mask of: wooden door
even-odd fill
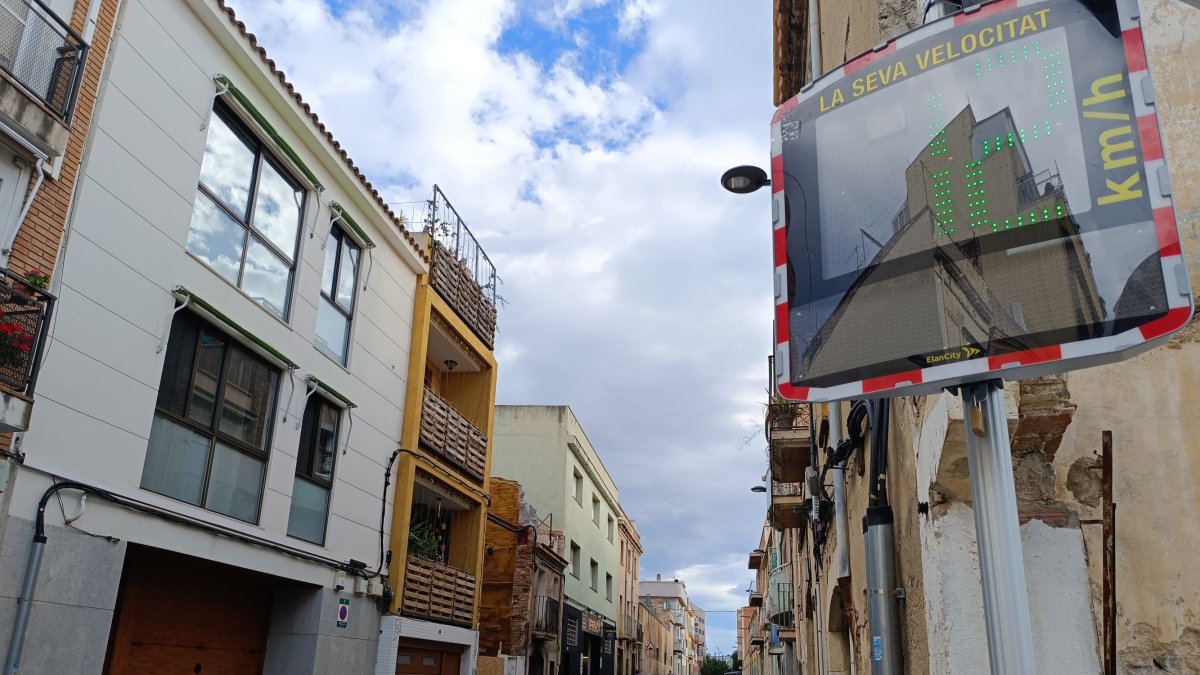
[[[406,646],[402,644],[399,649],[397,660],[396,675],[459,675],[461,666],[461,652],[440,650],[433,648],[422,648]]]

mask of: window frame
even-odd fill
[[[600,525],[600,499],[596,494],[592,494],[592,520],[598,529]]]
[[[262,506],[275,427],[275,413],[277,408],[281,372],[279,368],[224,330],[197,314],[189,311],[180,313],[172,323],[171,338],[179,321],[195,322],[195,339],[190,367],[174,372],[175,378],[182,372],[188,373],[187,393],[183,401],[183,415],[162,407],[160,394],[155,403],[154,415],[208,439],[209,447],[203,483],[198,504],[142,485],[145,478],[145,463],[139,487],[153,493],[240,521],[258,525],[262,517]],[[235,350],[267,367],[273,379],[266,408],[267,414],[262,448],[257,448],[246,442],[221,430],[220,421],[228,385],[228,368]],[[218,443],[262,463],[263,468],[258,487],[258,502],[255,519],[250,521],[206,507]],[[211,427],[190,418],[187,413],[191,406],[200,359],[199,342],[206,332],[223,338],[225,344],[216,385]],[[168,365],[165,361],[160,378],[165,375]],[[148,441],[146,454],[149,458],[150,446]]]
[[[345,342],[344,353],[340,357],[320,344],[317,345],[320,350],[333,358],[343,366],[347,364],[350,350],[353,319],[357,303],[357,290],[363,248],[356,239],[337,223],[331,221],[331,226],[326,238],[333,237],[337,240],[337,248],[334,254],[334,264],[333,277],[330,284],[331,294],[326,293],[323,267],[320,288],[320,299],[330,305],[332,309],[342,315],[346,322],[344,338]],[[349,301],[350,307],[345,309],[335,298],[341,277],[342,267],[342,248],[348,245],[358,252],[354,259],[353,280]],[[314,329],[314,343],[318,339]],[[320,307],[317,307],[318,317],[320,313]]]
[[[302,480],[326,491],[327,495],[326,506],[320,541],[315,541],[291,533],[291,523],[290,508],[287,530],[288,536],[324,547],[327,536],[333,485],[337,467],[337,448],[340,441],[343,409],[319,393],[315,393],[309,399],[301,419],[302,429],[309,421],[310,408],[313,412],[313,424],[319,426],[323,407],[335,412],[335,422],[334,433],[335,445],[333,455],[333,463],[330,469],[329,479],[325,480],[312,475],[312,464],[316,461],[317,455],[316,448],[319,436],[315,426],[312,431],[308,443],[309,474],[302,469],[302,460],[305,454],[303,430],[300,437],[301,444],[297,451],[294,479]],[[295,496],[294,492],[290,499],[294,500]]]
[[[296,178],[285,162],[277,158],[272,148],[249,128],[248,124],[226,103],[218,99],[212,109],[212,116],[219,118],[248,148],[254,155],[251,184],[247,199],[246,213],[239,216],[233,209],[198,177],[196,181],[198,191],[216,207],[244,230],[237,279],[232,283],[244,293],[243,282],[245,275],[247,253],[251,237],[283,262],[288,269],[287,289],[281,319],[286,323],[290,321],[298,264],[300,243],[310,190]],[[264,163],[269,163],[280,177],[302,195],[299,210],[295,241],[290,254],[282,250],[264,233],[256,228],[252,221],[256,210]],[[184,248],[204,262],[199,256],[186,247]],[[214,269],[216,273],[224,279],[224,275]],[[274,315],[268,307],[262,308]]]
[[[616,521],[610,513],[607,517],[607,538],[609,543],[615,543],[615,529]]]
[[[571,558],[570,562],[571,570],[571,574],[577,579],[581,579],[580,573],[581,561],[581,548],[573,539],[570,543],[570,552]]]
[[[608,602],[613,602],[614,580],[613,575],[609,573],[605,573],[606,598]]]
[[[574,493],[573,498],[581,508],[583,504],[582,496],[583,498],[583,477],[577,468],[573,468]]]
[[[597,561],[594,558],[590,560],[590,588],[595,592],[599,592],[598,583],[599,585],[599,566]]]

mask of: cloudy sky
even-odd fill
[[[710,610],[731,610],[745,602],[747,552],[755,546],[766,501],[748,491],[765,469],[762,434],[755,427],[764,399],[771,316],[769,194],[736,197],[721,190],[717,177],[730,165],[769,163],[768,125],[771,114],[771,3],[721,0],[230,0],[237,12],[390,202],[427,200],[432,183],[439,184],[480,239],[503,279],[498,349],[501,404],[570,404],[616,480],[627,512],[636,519],[644,542],[643,577],[679,575],[696,601]],[[733,614],[710,613],[710,651],[729,652],[735,643]]]

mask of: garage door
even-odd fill
[[[402,642],[399,647],[397,662],[396,675],[459,675],[461,664],[461,647],[444,649],[435,644],[417,644],[406,642]]]
[[[167,675],[171,674],[230,675],[256,675],[261,672],[266,643],[272,585],[270,578],[240,569],[163,551],[130,545],[127,554],[105,671],[110,675]]]

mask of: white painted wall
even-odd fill
[[[620,511],[617,488],[570,408],[563,406],[497,406],[493,446],[492,475],[520,481],[525,491],[527,501],[535,507],[541,519],[553,513],[553,527],[565,533],[567,540],[566,556],[570,559],[570,543],[574,542],[581,547],[581,562],[578,579],[568,570],[563,591],[569,598],[615,621],[620,578],[615,530],[612,542],[608,540],[607,518],[617,519]],[[583,478],[582,504],[576,503],[573,494],[574,473],[577,469]],[[597,588],[594,592],[590,586],[590,562],[594,558],[599,566]],[[599,526],[592,521],[592,495],[600,497]],[[605,574],[613,575],[613,599],[606,597]]]
[[[15,490],[10,512],[29,519],[50,474],[82,480],[182,513],[330,558],[377,563],[384,465],[400,439],[417,263],[357,181],[349,180],[346,167],[241,38],[212,1],[128,0],[93,124],[75,207],[69,244],[55,274],[60,301],[39,383],[31,428],[22,443],[29,468]],[[283,374],[259,524],[248,524],[139,489],[164,353],[155,353],[175,305],[170,290],[182,284],[301,365],[290,383]],[[212,75],[223,72],[250,97],[326,186],[319,208],[315,192],[309,192],[304,226],[316,222],[316,237],[302,232],[289,321],[281,322],[184,250],[215,89]],[[311,373],[357,403],[352,427],[344,414],[341,428],[346,451],[338,456],[325,547],[286,536],[305,387],[302,378]],[[348,367],[335,363],[312,344],[331,199],[344,205],[377,243],[366,291],[360,277]],[[318,583],[332,583],[332,570],[93,501],[79,526],[123,539]],[[62,521],[56,511],[47,522]]]

